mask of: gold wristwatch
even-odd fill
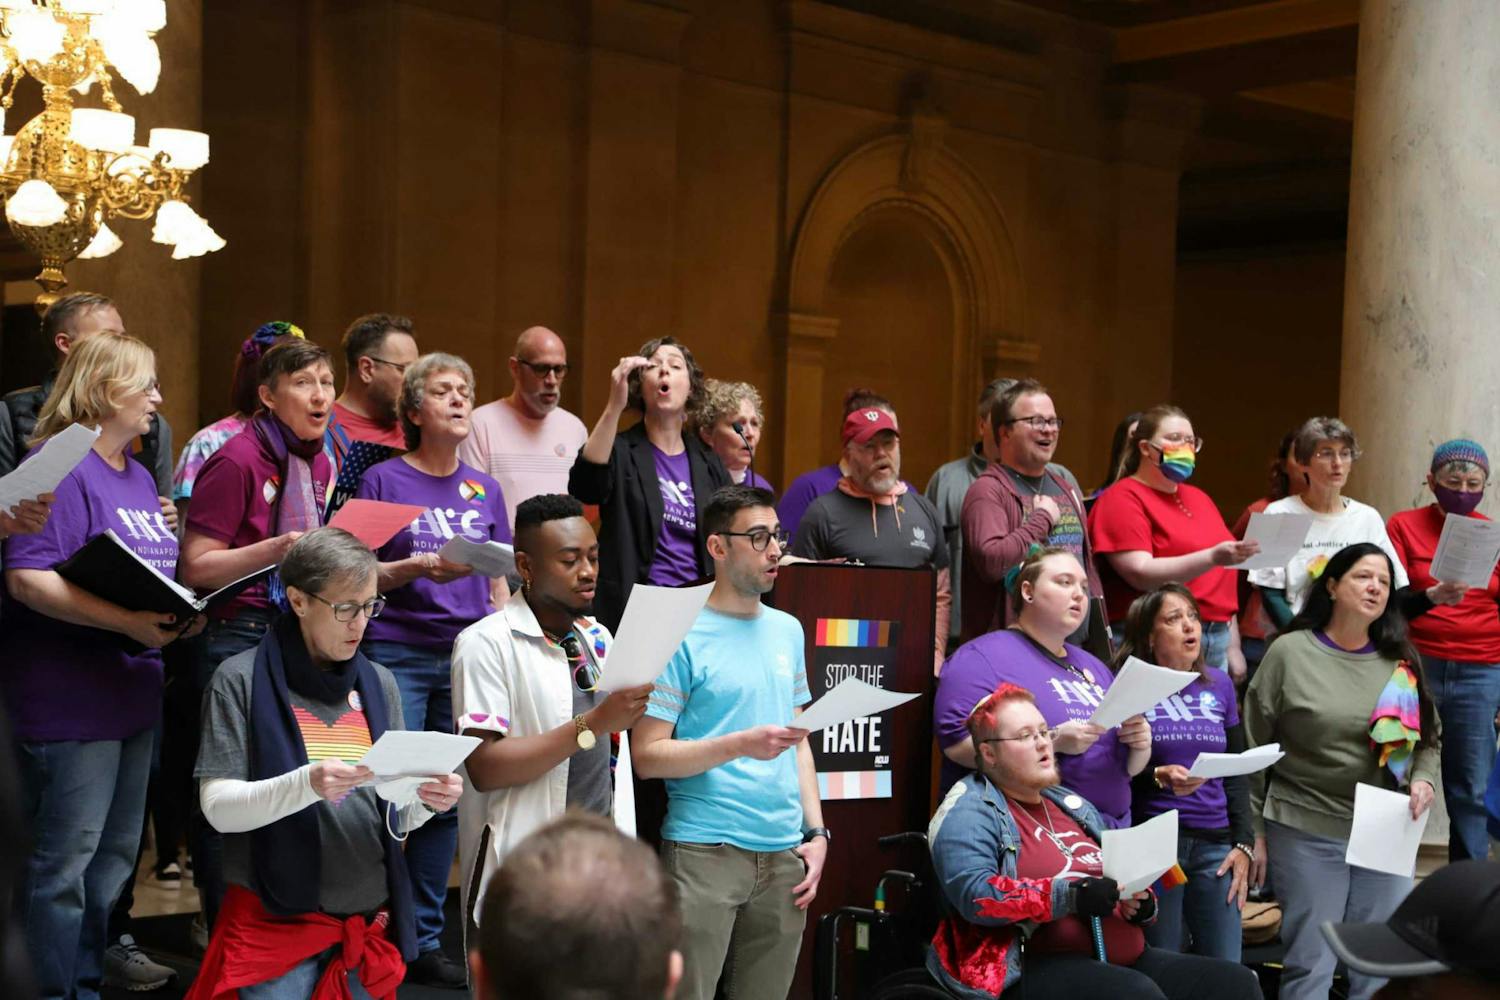
[[[573,720],[576,731],[576,741],[579,748],[585,751],[593,749],[597,741],[595,735],[589,727],[583,714],[578,714]]]

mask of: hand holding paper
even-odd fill
[[[1188,773],[1193,777],[1208,779],[1228,777],[1251,774],[1272,766],[1284,756],[1278,744],[1274,743],[1250,749],[1240,754],[1218,753],[1199,753]]]
[[[480,738],[429,731],[387,730],[358,762],[381,781],[401,777],[425,778],[454,772],[481,742]]]
[[[98,437],[99,431],[75,422],[61,432],[48,439],[40,449],[20,464],[14,471],[0,479],[0,510],[7,512],[25,500],[34,500],[44,494],[53,493],[59,484],[84,458]]]
[[[515,560],[513,546],[496,541],[474,542],[456,535],[437,552],[440,557],[451,562],[472,566],[479,573],[490,578],[507,577],[514,570]]]
[[[1430,573],[1434,580],[1446,583],[1461,583],[1470,588],[1487,588],[1496,565],[1500,560],[1500,522],[1482,520],[1448,512],[1445,517],[1443,526],[1430,568]]]
[[[1101,832],[1100,841],[1103,854],[1103,874],[1119,883],[1119,894],[1124,897],[1147,888],[1176,864],[1179,827],[1177,810],[1171,810],[1137,826],[1119,830],[1105,830]]]
[[[790,728],[817,731],[855,719],[878,714],[917,698],[919,694],[892,692],[874,686],[856,678],[850,677],[841,682],[788,723]]]
[[[633,587],[599,681],[599,688],[611,691],[655,682],[703,608],[713,587],[711,583],[689,588],[675,588],[638,584]]]
[[[1230,567],[1239,570],[1273,569],[1285,567],[1289,561],[1300,549],[1313,522],[1311,515],[1293,513],[1273,514],[1254,512],[1251,517],[1243,540],[1256,540],[1260,545],[1260,551],[1243,562]]]
[[[1416,859],[1422,836],[1431,814],[1430,809],[1414,820],[1411,815],[1410,795],[1361,783],[1356,785],[1353,820],[1346,853],[1346,864],[1410,878],[1414,875]]]
[[[1166,698],[1188,686],[1198,675],[1193,671],[1180,671],[1149,664],[1131,655],[1127,660],[1089,720],[1093,724],[1108,728],[1114,728],[1130,717],[1144,713]]]

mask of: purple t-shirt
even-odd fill
[[[691,481],[689,457],[686,451],[675,455],[668,455],[653,445],[655,468],[664,511],[653,558],[646,581],[654,585],[675,586],[696,581],[700,576],[696,554],[697,536],[695,499]]]
[[[394,562],[418,553],[436,552],[457,535],[475,542],[496,541],[510,543],[511,537],[502,490],[494,479],[461,462],[456,472],[444,477],[430,476],[398,457],[380,463],[365,471],[356,495],[360,498],[419,505],[427,509],[376,553],[381,562]],[[366,635],[371,639],[448,650],[459,632],[490,613],[490,578],[477,573],[442,584],[423,577],[385,594],[387,605],[382,615],[369,623]]]
[[[1048,726],[1055,727],[1071,720],[1087,721],[1113,680],[1109,667],[1081,648],[1066,644],[1067,660],[1074,669],[1065,668],[1018,630],[999,630],[982,636],[960,647],[944,664],[934,702],[935,728],[940,747],[946,749],[969,738],[966,721],[974,706],[1004,680],[1031,691]],[[1118,729],[1110,729],[1082,755],[1057,754],[1062,784],[1083,796],[1097,808],[1106,826],[1114,828],[1128,826],[1131,803],[1130,781],[1126,771],[1128,748],[1118,741]],[[942,786],[944,791],[969,772],[944,756],[942,767]]]
[[[1225,671],[1209,668],[1207,680],[1199,676],[1186,688],[1144,713],[1152,728],[1152,753],[1148,768],[1176,764],[1190,768],[1200,752],[1221,753],[1226,751],[1228,730],[1240,723],[1232,682]],[[1139,822],[1173,809],[1179,810],[1179,823],[1186,830],[1222,830],[1229,826],[1226,795],[1222,779],[1210,779],[1188,796],[1178,796],[1166,789],[1135,801],[1135,818]]]
[[[781,525],[789,537],[789,545],[795,541],[796,532],[809,506],[819,497],[834,490],[842,476],[838,465],[834,464],[807,472],[793,480],[777,505],[777,512]]]
[[[153,726],[161,715],[162,661],[159,649],[129,656],[124,649],[125,637],[116,632],[67,623],[35,611],[8,594],[0,611],[0,643],[4,644],[6,665],[0,672],[0,683],[19,741],[124,740]],[[116,470],[93,450],[60,482],[49,518],[41,533],[11,537],[4,542],[4,568],[50,570],[77,552],[88,540],[111,529],[133,551],[169,578],[174,576],[178,553],[178,541],[163,519],[152,474],[137,462],[127,460],[125,470]]]

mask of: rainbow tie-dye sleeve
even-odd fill
[[[1412,757],[1417,743],[1420,739],[1420,706],[1416,676],[1409,662],[1403,660],[1397,666],[1381,693],[1370,719],[1370,733],[1372,748],[1380,751],[1379,764],[1388,768],[1401,786],[1408,784]]]

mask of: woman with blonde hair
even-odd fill
[[[89,338],[70,352],[40,413],[33,448],[76,423],[99,430],[93,448],[58,486],[50,518],[39,533],[9,538],[3,546],[7,599],[0,608],[0,638],[7,651],[7,668],[0,672],[0,689],[10,713],[34,846],[16,902],[42,995],[61,996],[98,988],[110,909],[134,865],[142,827],[153,735],[162,699],[162,647],[182,634],[170,615],[121,608],[68,582],[53,569],[97,535],[110,531],[136,555],[170,578],[174,574],[179,546],[162,513],[151,472],[127,456],[130,443],[148,430],[160,399],[152,350],[134,337],[105,333]],[[145,648],[132,653],[122,636]]]
[[[733,483],[751,486],[775,492],[770,482],[753,470],[753,462],[763,430],[763,404],[758,390],[751,383],[707,379],[702,400],[692,415],[692,422],[702,440],[722,461]]]

